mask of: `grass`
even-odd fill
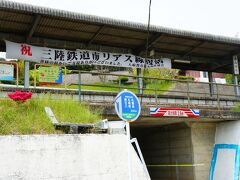
[[[231,111],[236,112],[240,112],[240,104],[239,103],[231,109]]]
[[[79,104],[78,102],[70,100],[51,100],[48,98],[44,99],[32,99],[22,104],[18,104],[11,100],[0,100],[0,111],[1,109],[0,118],[0,135],[15,134],[45,134],[58,133],[60,132],[55,130],[53,124],[51,123],[44,110],[44,107],[47,106],[51,107],[51,108],[59,122],[85,123],[92,123],[100,119],[101,119],[99,111],[91,112],[87,105]]]

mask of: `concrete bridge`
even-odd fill
[[[213,148],[217,138],[216,131],[221,126],[225,126],[227,127],[233,123],[239,123],[240,113],[227,110],[201,109],[200,112],[200,118],[180,118],[158,117],[153,117],[149,115],[149,108],[145,106],[142,110],[140,118],[131,124],[131,133],[132,137],[137,137],[145,159],[151,178],[155,180],[162,179],[204,180],[208,180],[212,157]],[[119,119],[117,118],[114,108],[112,105],[103,107],[103,117],[113,120]],[[226,129],[224,133],[232,135],[228,136],[234,138],[234,133],[232,133]],[[91,108],[100,108],[98,104]],[[238,127],[240,126],[232,125]]]
[[[215,133],[218,123],[238,121],[240,116],[240,113],[230,111],[230,109],[240,101],[236,97],[236,99],[221,98],[217,99],[212,97],[191,97],[175,95],[143,95],[138,98],[142,98],[142,110],[140,118],[135,122],[131,124],[131,133],[132,137],[137,137],[139,142],[149,171],[152,179],[170,179],[199,180],[208,179],[213,147],[215,143]],[[116,92],[82,91],[81,94],[81,101],[90,103],[92,109],[101,109],[103,118],[106,118],[110,120],[119,120],[115,112],[113,104],[114,97],[118,94]],[[158,106],[173,107],[185,107],[200,108],[200,118],[187,118],[153,117],[149,115],[150,107],[160,107]],[[78,90],[47,88],[30,88],[24,88],[24,91],[32,91],[35,98],[44,98],[45,96],[49,96],[54,99],[70,99],[79,100],[79,94]],[[7,93],[17,90],[23,90],[23,87],[1,87],[1,97],[6,97]]]

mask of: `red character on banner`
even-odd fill
[[[23,44],[21,46],[21,51],[22,55],[32,56],[31,50],[31,46],[30,46]]]

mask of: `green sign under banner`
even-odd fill
[[[62,68],[56,67],[39,67],[39,82],[44,83],[56,83],[58,84],[62,83]]]

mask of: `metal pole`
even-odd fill
[[[142,94],[143,90],[143,84],[142,73],[142,69],[141,68],[137,68],[137,73],[138,79],[137,83],[138,81],[138,94]]]
[[[238,84],[238,79],[237,75],[239,75],[239,64],[238,66],[239,62],[238,64],[238,59],[237,55],[234,55],[233,58],[233,68],[234,80],[234,84],[235,86],[234,87],[236,96],[239,97],[240,95]]]
[[[238,79],[237,75],[234,75],[234,86],[235,90],[235,94],[238,98],[240,95],[240,94],[238,86]]]
[[[151,179],[149,173],[144,159],[142,153],[138,142],[136,138],[132,138],[131,141],[131,143],[135,143],[137,150],[138,153],[141,161],[146,172],[148,177],[150,178],[148,179]]]
[[[66,79],[67,72],[67,69],[65,65],[64,67],[65,72],[64,75]],[[67,89],[67,82],[66,84],[67,81],[65,79],[64,85],[65,89]]]
[[[79,71],[78,78],[78,89],[79,101],[81,104],[81,71]]]
[[[187,80],[187,92],[188,104],[188,108],[190,108],[190,91],[189,82]]]
[[[17,88],[19,84],[19,75],[18,64],[16,62],[16,84]]]
[[[119,93],[121,90],[121,78],[119,77],[118,85],[119,87]]]
[[[157,107],[158,105],[158,94],[157,91],[158,93],[157,89],[158,90],[157,86],[158,82],[157,84],[158,80],[156,78],[155,83],[155,103]]]
[[[216,84],[217,94],[217,100],[218,106],[218,110],[220,110],[220,102],[219,91],[218,84]]]
[[[36,75],[37,77],[36,68],[37,64],[35,64],[34,67],[34,88],[36,88],[36,82],[37,78]]]
[[[126,121],[126,125],[127,139],[128,154],[128,168],[129,180],[132,180],[132,172],[131,157],[131,146],[130,131],[130,122]]]
[[[24,88],[29,88],[29,61],[24,61]]]
[[[212,72],[208,72],[209,85],[210,93],[211,98],[212,97],[214,93],[214,87],[213,80],[213,76]]]

